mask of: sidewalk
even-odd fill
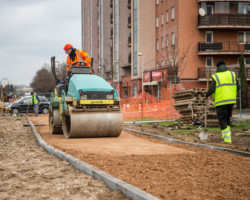
[[[241,116],[239,112],[233,112],[232,116],[232,120],[235,121],[250,121],[250,112],[249,111],[245,112],[247,111],[242,111]]]

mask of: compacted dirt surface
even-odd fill
[[[89,138],[65,139],[63,135],[50,135],[48,125],[48,116],[42,115],[38,117],[29,117],[34,124],[43,124],[46,126],[37,126],[37,129],[41,136],[47,143],[88,163],[99,169],[104,171],[157,197],[161,199],[220,199],[218,200],[227,199],[249,199],[250,195],[250,158],[228,153],[229,152],[221,152],[209,149],[205,149],[187,145],[171,143],[153,138],[140,135],[125,131],[117,138]],[[28,133],[31,130],[27,128]]]
[[[231,149],[235,150],[249,152],[250,154],[250,130],[248,129],[241,129],[231,130],[232,134],[232,144],[224,144],[222,141],[220,130],[219,128],[212,130],[208,130],[208,139],[205,141],[200,141],[199,137],[198,136],[201,131],[198,127],[198,126],[189,125],[185,126],[180,126],[179,124],[173,125],[166,127],[167,126],[162,126],[158,123],[152,123],[148,125],[142,124],[125,124],[124,127],[130,129],[151,134],[165,137],[184,141],[194,143],[200,143],[208,145],[217,146]],[[182,131],[186,133],[184,134],[178,134],[178,130],[179,132]],[[250,121],[249,119],[249,123],[250,125]]]
[[[30,127],[23,127],[23,124],[27,124],[28,122],[25,116],[19,116],[17,117],[5,115],[6,116],[0,116],[0,200],[25,199],[59,199],[71,200],[86,199],[97,200],[102,199],[107,200],[128,199],[119,191],[111,191],[103,181],[97,180],[77,170],[67,163],[49,154],[40,147],[37,142]]]

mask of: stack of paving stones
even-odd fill
[[[174,103],[175,108],[182,116],[182,122],[188,124],[196,123],[199,122],[204,125],[205,123],[205,91],[207,90],[200,88],[194,88],[192,89],[177,91],[174,93],[175,105]],[[208,98],[207,107],[207,126],[210,127],[217,127],[219,126],[218,122],[215,108],[212,104],[212,102],[210,98]]]

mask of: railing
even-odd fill
[[[128,0],[127,8],[128,7],[130,10],[131,8],[131,0]]]
[[[131,53],[129,53],[128,58],[128,62],[130,65],[131,61]]]
[[[198,52],[242,52],[249,51],[250,54],[250,43],[242,43],[230,41],[227,42],[215,42],[211,43],[201,42],[198,43]]]
[[[110,22],[112,25],[113,21],[113,13],[111,13],[110,16]]]
[[[111,35],[110,37],[112,40],[113,36],[113,28],[111,28]]]
[[[250,26],[250,14],[208,14],[210,15],[200,16],[199,14],[198,19],[198,24],[199,26],[204,25],[202,26],[217,25],[215,26],[221,25],[226,26],[224,25],[233,26]]]
[[[128,38],[128,47],[132,46],[131,45],[131,34]]]
[[[131,25],[131,16],[129,16],[128,19],[128,26],[130,29]]]
[[[207,74],[209,71],[209,78],[211,79],[212,74],[216,73],[217,67],[201,67],[199,68],[198,69],[198,79],[207,79]],[[234,72],[235,72],[236,77],[239,77],[239,64],[238,67],[232,66],[234,67],[229,66],[228,69]],[[250,79],[250,65],[247,65],[246,68],[246,78],[249,79]]]

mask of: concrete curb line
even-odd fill
[[[161,136],[153,135],[148,133],[142,132],[135,130],[127,128],[123,128],[124,130],[140,134],[156,138],[162,140],[168,141],[168,142],[184,144],[192,146],[196,146],[196,147],[212,149],[220,151],[227,151],[227,152],[243,156],[248,157],[250,157],[250,153],[247,152],[234,150],[226,148],[215,146],[207,145],[196,143],[187,142],[170,138],[165,137]]]
[[[62,159],[63,160],[68,162],[77,169],[86,173],[92,176],[96,179],[98,179],[102,180],[108,185],[110,189],[114,190],[118,190],[122,191],[125,196],[134,200],[159,200],[159,199],[135,187],[112,176],[104,172],[93,167],[87,163],[84,162],[68,154],[49,145],[42,139],[40,135],[37,131],[31,120],[30,120],[28,116],[26,116],[28,120],[34,134],[40,146],[44,148],[47,152]]]

